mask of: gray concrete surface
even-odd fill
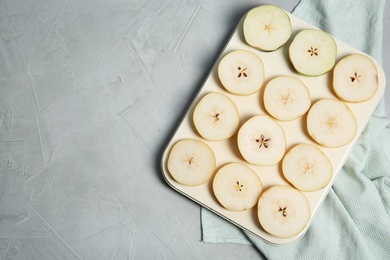
[[[206,244],[201,242],[199,206],[170,189],[161,177],[159,157],[163,147],[241,16],[250,8],[263,2],[259,1],[76,1],[0,1],[0,259],[261,259],[262,255],[251,246],[228,244]],[[384,66],[386,73],[390,75],[389,51],[390,35],[390,7],[387,1],[385,15],[384,48]],[[273,1],[290,12],[299,0],[284,1]],[[386,90],[386,102],[390,104],[390,91]],[[390,116],[390,105],[386,110]]]

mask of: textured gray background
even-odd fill
[[[204,79],[241,16],[250,8],[266,2],[260,1],[183,1],[179,0],[133,1],[58,1],[0,1],[0,259],[236,259],[261,258],[261,254],[250,246],[227,244],[206,244],[201,242],[199,206],[178,194],[167,186],[161,176],[159,161],[162,149]],[[389,50],[390,36],[390,9],[388,1],[385,12],[384,51],[384,66],[386,73],[390,75]],[[272,1],[290,12],[299,1]],[[386,90],[386,101],[390,104],[390,93]],[[386,110],[390,116],[390,105]]]

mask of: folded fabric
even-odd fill
[[[385,117],[384,98],[380,102],[341,171],[335,181],[329,193],[305,235],[301,239],[286,245],[275,245],[267,243],[262,240],[224,220],[206,209],[202,208],[202,238],[204,242],[220,243],[225,242],[232,243],[251,244],[257,247],[261,256],[271,259],[390,259],[390,151],[388,147],[390,140],[389,120]],[[373,56],[378,62],[382,63],[383,13],[385,0],[350,0],[340,1],[302,0],[294,10],[294,15],[330,33],[339,39]]]

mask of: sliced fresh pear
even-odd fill
[[[272,118],[266,115],[258,115],[251,118],[242,125],[238,132],[238,147],[241,154],[246,161],[252,164],[259,165],[273,165],[279,162],[282,158],[285,152],[286,144],[285,134],[281,126]]]
[[[340,60],[336,65],[333,72],[333,87],[336,94],[341,100],[352,102],[361,102],[366,101],[372,98],[378,89],[378,74],[376,66],[370,58],[364,55],[358,54],[352,54]]]
[[[283,159],[282,166],[282,171],[284,176],[293,186],[302,191],[315,191],[325,187],[330,181],[333,174],[333,168],[331,163],[327,156],[318,148],[316,146],[308,144],[298,144],[289,151],[286,154]]]
[[[234,211],[241,211],[252,208],[257,203],[262,191],[262,184],[260,179],[256,173],[246,165],[239,163],[231,163],[222,167],[215,175],[213,183],[213,190],[216,197],[220,204],[227,209]]]
[[[291,35],[292,29],[291,22],[289,17],[284,10],[277,6],[273,5],[264,5],[253,8],[249,11],[246,16],[243,23],[243,32],[246,42],[253,47],[266,51],[272,51],[277,49],[287,42]]]
[[[258,202],[258,218],[260,223],[264,230],[274,236],[282,238],[288,238],[298,234],[306,227],[310,219],[311,213],[309,204],[305,196],[299,191],[291,187],[285,186],[273,186],[262,194]]]
[[[193,115],[193,120],[195,127],[200,135],[207,140],[216,141],[224,140],[230,138],[237,131],[239,124],[239,114],[235,103],[228,97],[222,93],[212,92],[203,97],[195,107]]]
[[[264,79],[264,66],[262,60],[255,54],[249,51],[243,50],[236,50],[229,53],[222,58],[219,64],[218,69],[218,75],[221,83],[227,91],[234,94],[243,95],[247,95],[252,94],[258,91],[261,87],[263,83]]]
[[[316,102],[309,110],[307,118],[307,129],[309,134],[317,143],[326,147],[334,148],[344,146],[353,140],[357,132],[357,125],[355,117],[347,105],[343,102],[336,99],[323,99]]]
[[[169,154],[167,165],[169,172],[176,181],[184,185],[195,186],[199,185],[208,181],[214,172],[216,163],[214,154],[212,150],[208,145],[201,141],[193,139],[184,139],[176,142]]]
[[[333,37],[329,34],[321,30],[315,29],[304,29],[297,34],[293,40],[289,48],[289,57],[292,64],[299,73],[309,76],[318,76],[326,73],[333,68],[336,60],[337,50],[337,46]]]
[[[303,82],[296,77],[286,76],[280,76],[275,78],[268,82],[265,88],[263,97],[264,105],[267,111],[275,118],[279,120],[285,121],[289,121],[297,118],[301,116],[306,113],[309,108],[311,104],[311,99],[310,94],[307,88]]]

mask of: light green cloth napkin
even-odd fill
[[[385,117],[384,101],[383,97],[380,103],[362,134],[319,211],[306,234],[300,239],[287,245],[271,245],[234,226],[205,209],[202,209],[202,238],[204,242],[222,243],[221,242],[252,244],[267,258],[272,259],[390,259],[390,130],[387,126],[389,122]],[[331,0],[302,0],[292,13],[302,19],[330,33],[339,39],[373,56],[377,61],[381,62],[382,52],[383,14],[385,0],[345,0],[341,1]]]

